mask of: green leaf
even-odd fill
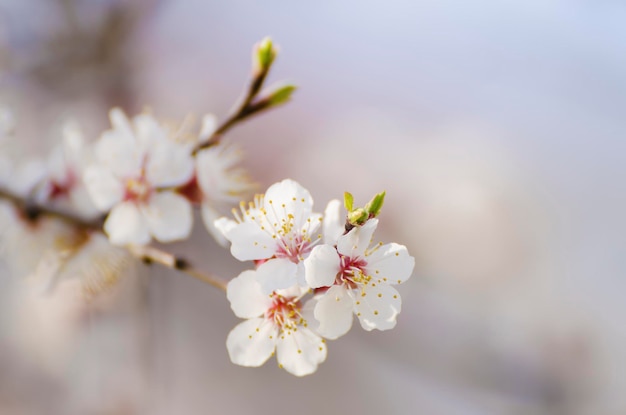
[[[344,192],[344,205],[347,211],[350,212],[353,210],[353,203],[354,201],[353,196],[352,194],[348,192]]]
[[[285,86],[279,87],[269,94],[268,99],[271,106],[282,104],[290,100],[292,93],[296,90],[296,86],[292,85],[283,85]]]
[[[384,191],[374,196],[366,205],[365,208],[370,217],[375,217],[379,215],[383,205],[386,192]]]

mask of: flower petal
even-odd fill
[[[122,200],[124,196],[124,186],[120,180],[115,177],[111,171],[100,166],[95,165],[87,167],[84,173],[83,180],[86,188],[95,206],[102,211],[106,211]]]
[[[367,248],[368,248],[371,242],[373,234],[378,224],[378,219],[371,219],[361,226],[357,226],[345,235],[341,236],[338,240],[337,249],[340,254],[350,257],[350,258],[363,257]]]
[[[231,252],[234,257],[240,261],[264,259],[271,258],[276,252],[276,243],[274,239],[257,224],[253,222],[243,222],[229,230],[225,237],[231,241]]]
[[[290,373],[297,376],[304,376],[315,372],[319,364],[326,359],[327,349],[325,342],[311,331],[305,328],[295,331],[281,334],[277,344],[277,360],[280,366]]]
[[[146,113],[137,115],[133,119],[133,124],[137,139],[143,147],[149,151],[152,146],[160,142],[169,140],[169,139],[165,130],[152,115],[144,114]]]
[[[143,245],[149,243],[151,239],[148,226],[138,207],[133,202],[124,202],[113,207],[104,224],[104,230],[107,234],[111,243],[115,245],[125,245],[132,244]]]
[[[330,245],[318,245],[312,249],[308,257],[304,261],[306,283],[312,288],[316,288],[330,286],[334,284],[337,274],[340,270],[340,258],[335,248]]]
[[[228,236],[233,229],[238,226],[238,223],[235,221],[226,217],[222,217],[215,220],[213,224],[216,230],[220,232],[229,242],[231,237]]]
[[[201,129],[198,138],[198,142],[202,143],[208,140],[214,133],[218,126],[218,121],[217,117],[213,114],[207,114],[202,117]]]
[[[39,159],[30,159],[19,164],[12,173],[11,177],[8,180],[7,184],[10,190],[21,196],[26,197],[31,196],[32,192],[36,191],[37,186],[45,180],[48,173],[45,163]]]
[[[345,218],[342,214],[342,206],[340,200],[334,199],[329,202],[325,210],[323,223],[324,241],[325,244],[336,245],[339,238],[345,231]]]
[[[187,199],[178,194],[170,192],[154,193],[150,198],[148,204],[142,205],[141,209],[153,236],[158,240],[165,243],[185,239],[190,235],[192,227],[193,214],[191,205]]]
[[[257,268],[257,280],[261,286],[264,293],[269,294],[279,289],[285,289],[295,285],[298,283],[298,266],[286,258],[277,258],[266,261]]]
[[[317,332],[322,336],[329,339],[336,339],[349,331],[352,325],[354,300],[348,294],[347,290],[342,286],[335,285],[328,289],[325,293],[320,296],[315,307],[314,313],[315,319],[320,323]]]
[[[167,187],[183,185],[191,179],[195,171],[194,161],[191,155],[191,148],[187,145],[173,142],[168,137],[152,140],[147,152],[146,171],[146,176],[151,184],[157,187]]]
[[[356,293],[356,297],[354,303],[354,311],[357,315],[363,328],[368,331],[375,329],[382,330],[392,329],[396,324],[396,318],[401,310],[401,300],[397,291],[392,287],[386,284],[369,284],[361,286],[363,291]]]
[[[110,122],[114,129],[118,131],[122,135],[129,141],[135,141],[135,136],[130,121],[126,115],[121,109],[116,107],[110,110],[109,115]]]
[[[104,132],[94,146],[94,154],[98,161],[100,162],[116,176],[119,178],[127,178],[139,175],[143,161],[144,154],[133,135],[128,136],[126,132],[122,133],[119,129],[109,130]]]
[[[256,278],[256,272],[252,270],[246,270],[230,281],[227,286],[227,297],[231,305],[232,310],[237,317],[244,318],[253,318],[262,315],[271,306],[272,302],[270,297],[262,292],[261,287]]]
[[[367,261],[368,264],[366,269],[367,274],[377,279],[379,283],[384,282],[388,284],[398,284],[407,280],[411,275],[413,271],[415,263],[415,259],[409,255],[407,248],[401,244],[391,243],[382,246],[369,255]]]
[[[286,179],[269,187],[264,198],[264,207],[267,212],[267,218],[270,223],[282,223],[282,219],[286,219],[290,215],[294,215],[294,224],[299,227],[304,224],[304,221],[311,215],[313,204],[313,200],[308,190],[307,190],[298,183],[290,179]]]
[[[229,355],[232,362],[239,365],[249,367],[257,367],[265,363],[274,352],[278,329],[270,322],[261,317],[248,320],[241,323],[233,328],[227,337],[226,344]]]

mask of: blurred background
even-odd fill
[[[378,238],[406,244],[417,260],[413,278],[400,288],[404,307],[394,331],[367,333],[356,326],[348,335],[329,344],[329,357],[314,375],[299,380],[277,368],[273,359],[257,370],[230,364],[224,340],[237,321],[223,293],[190,278],[158,267],[134,266],[117,286],[91,301],[83,299],[77,281],[67,281],[45,296],[12,272],[0,271],[0,414],[231,414],[326,413],[462,415],[479,414],[614,415],[626,413],[626,239],[626,117],[626,3],[620,0],[554,0],[494,1],[412,0],[319,2],[166,0],[0,0],[0,103],[16,111],[19,144],[29,154],[45,154],[59,138],[61,120],[76,118],[92,140],[107,126],[107,109],[118,105],[132,115],[149,106],[157,116],[178,120],[188,113],[226,115],[248,81],[251,45],[270,34],[282,49],[269,81],[288,79],[300,86],[291,103],[241,125],[228,134],[248,154],[244,164],[262,189],[286,176],[297,180],[313,193],[318,211],[348,189],[361,204],[384,188],[388,194]],[[245,268],[214,243],[198,221],[192,240],[172,247],[202,268],[230,278]]]

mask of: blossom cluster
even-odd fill
[[[195,135],[182,126],[177,128],[158,122],[151,114],[141,114],[130,120],[119,108],[110,111],[111,129],[105,131],[93,145],[88,145],[76,123],[69,123],[64,126],[62,145],[53,150],[47,161],[30,160],[17,166],[10,166],[0,182],[15,193],[39,203],[65,208],[86,219],[92,219],[105,215],[104,230],[112,244],[119,246],[148,244],[153,239],[165,243],[186,239],[191,232],[193,220],[192,207],[199,206],[205,223],[210,233],[219,237],[213,225],[214,220],[240,198],[249,192],[252,186],[243,171],[235,167],[240,158],[237,147],[221,143],[194,153],[196,146],[212,135],[216,123],[214,116],[205,116],[200,132]]]
[[[27,206],[42,206],[71,214],[88,226],[79,226],[40,219],[36,226],[24,217],[24,210],[5,205],[1,208],[0,223],[4,255],[12,265],[18,262],[36,264],[33,274],[48,276],[46,284],[54,285],[62,273],[67,276],[86,274],[92,276],[86,284],[87,291],[95,291],[115,281],[122,265],[130,262],[125,249],[137,245],[148,245],[153,239],[162,243],[184,240],[191,234],[193,220],[193,207],[197,207],[209,232],[222,244],[227,243],[213,225],[215,220],[251,191],[253,186],[244,170],[237,166],[242,156],[237,147],[223,141],[197,151],[214,133],[217,123],[214,116],[206,115],[196,132],[186,122],[176,125],[160,122],[152,115],[145,113],[130,119],[117,107],[110,111],[111,128],[105,131],[94,142],[89,142],[77,124],[69,121],[63,126],[61,144],[52,150],[47,159],[25,159],[18,163],[5,156],[9,151],[0,151],[0,189],[24,200]],[[8,110],[0,111],[0,145],[10,146],[15,128],[13,116]],[[22,264],[17,264],[17,268],[21,273]]]
[[[14,167],[4,160],[0,186],[39,206],[50,206],[71,211],[87,223],[101,222],[100,228],[73,227],[52,221],[40,224],[38,233],[23,232],[28,236],[23,244],[17,243],[16,232],[2,231],[16,251],[40,244],[35,274],[45,275],[51,287],[67,273],[96,275],[89,288],[94,291],[115,281],[121,268],[129,261],[127,252],[155,241],[166,243],[186,239],[193,228],[193,207],[198,207],[208,231],[222,244],[230,243],[231,254],[240,261],[254,261],[255,267],[242,273],[227,284],[227,297],[235,314],[245,320],[229,333],[226,344],[232,362],[245,366],[260,366],[275,352],[280,366],[297,377],[313,373],[327,355],[326,339],[334,340],[350,331],[355,314],[364,330],[387,330],[393,328],[401,308],[400,296],[394,286],[407,280],[413,271],[414,261],[404,245],[372,243],[384,194],[378,195],[364,208],[353,208],[351,195],[346,194],[346,214],[338,200],[330,201],[323,215],[314,211],[310,192],[293,180],[287,179],[275,184],[248,204],[241,202],[232,220],[220,215],[250,190],[251,185],[245,173],[236,166],[240,157],[236,148],[220,143],[205,148],[200,145],[214,134],[216,122],[212,116],[205,117],[199,132],[158,122],[152,115],[142,114],[130,119],[118,108],[110,112],[111,128],[89,145],[77,125],[68,123],[64,128],[62,145],[53,151],[47,161],[32,160]],[[16,223],[27,223],[18,213]],[[8,136],[12,130],[7,127],[2,130]]]
[[[264,39],[254,48],[252,80],[240,106],[218,126],[215,116],[206,115],[198,127],[186,121],[177,125],[161,122],[147,112],[129,119],[121,109],[113,108],[109,114],[111,127],[91,143],[76,123],[67,123],[63,128],[61,145],[45,160],[32,159],[17,163],[4,147],[15,141],[15,120],[10,112],[0,107],[0,251],[12,266],[20,261],[51,288],[61,279],[79,276],[90,294],[114,283],[134,258],[166,265],[224,290],[236,316],[245,319],[228,334],[226,344],[231,361],[242,366],[262,366],[275,352],[280,367],[297,376],[312,374],[327,357],[327,340],[334,340],[350,331],[355,315],[365,331],[392,329],[401,310],[400,294],[394,287],[410,278],[415,263],[404,245],[373,243],[385,194],[380,192],[363,207],[354,207],[352,194],[344,194],[345,213],[339,200],[329,202],[323,214],[315,212],[310,192],[290,178],[274,184],[248,204],[241,202],[232,219],[222,215],[249,194],[253,186],[244,170],[237,166],[241,158],[238,149],[220,138],[233,125],[250,116],[288,101],[295,87],[289,84],[263,90],[263,84],[277,52],[270,39]],[[154,241],[164,244],[187,239],[193,229],[194,207],[199,211],[207,231],[223,246],[230,244],[230,251],[237,260],[254,262],[254,269],[246,270],[226,284],[193,268],[187,261],[151,245]]]
[[[255,269],[245,271],[228,283],[227,294],[233,312],[239,317],[247,320],[236,326],[230,333],[227,340],[227,347],[232,362],[244,366],[260,366],[276,352],[279,366],[298,377],[312,373],[326,357],[327,349],[325,339],[336,339],[350,331],[355,314],[364,330],[387,330],[396,326],[396,318],[401,309],[400,295],[393,286],[407,280],[412,274],[414,263],[405,246],[397,244],[372,244],[374,232],[380,220],[371,212],[361,210],[365,215],[362,220],[352,222],[350,212],[344,226],[338,199],[329,203],[323,216],[313,211],[313,200],[309,192],[295,181],[287,179],[271,186],[264,195],[259,195],[248,205],[242,204],[239,212],[234,210],[234,219],[221,218],[214,224],[231,243],[231,254],[240,261],[254,260]]]

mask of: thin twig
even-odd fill
[[[222,290],[226,292],[226,287],[227,283],[214,275],[208,274],[191,266],[187,260],[170,253],[151,246],[129,245],[127,250],[136,257],[148,263],[157,263],[172,269],[180,271]]]

